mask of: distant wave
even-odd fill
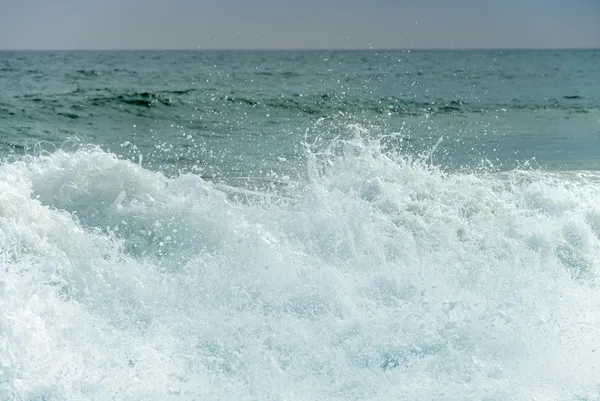
[[[561,98],[550,98],[541,102],[516,97],[508,101],[496,101],[488,104],[481,102],[456,98],[420,99],[398,96],[382,96],[360,97],[332,92],[321,92],[305,94],[289,93],[276,96],[233,90],[226,91],[207,88],[202,89],[188,88],[154,91],[127,90],[98,88],[94,89],[78,88],[70,92],[46,95],[34,94],[25,94],[16,96],[17,102],[0,104],[0,118],[19,114],[24,118],[40,118],[35,113],[43,112],[50,116],[57,116],[70,120],[75,120],[98,114],[110,117],[112,113],[125,113],[155,118],[155,111],[159,111],[167,118],[176,119],[183,115],[204,114],[219,115],[238,112],[257,113],[286,113],[290,115],[305,116],[317,118],[328,117],[340,113],[348,115],[399,116],[413,117],[427,115],[462,115],[503,112],[508,110],[523,111],[561,110],[571,113],[587,113],[596,109],[584,97],[577,95],[565,95]]]
[[[255,107],[262,107],[295,112],[302,114],[321,116],[327,116],[337,112],[352,113],[368,111],[378,114],[385,114],[390,113],[404,115],[418,115],[426,113],[442,114],[446,113],[465,112],[465,104],[459,100],[443,101],[439,103],[431,102],[422,102],[389,97],[377,99],[359,99],[348,96],[339,95],[332,93],[318,93],[308,95],[294,94],[263,99],[257,97],[228,95],[224,98],[229,102]]]
[[[100,74],[101,73],[96,70],[90,69],[80,69],[76,71],[79,74],[85,76],[99,76]]]

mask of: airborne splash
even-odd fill
[[[599,176],[587,172],[561,173],[518,171],[499,173],[445,173],[424,161],[381,151],[379,143],[358,137],[348,141],[334,140],[325,152],[307,151],[307,180],[291,184],[285,193],[248,194],[186,174],[171,178],[94,147],[27,156],[3,163],[0,174],[0,398],[22,400],[129,400],[382,399],[440,400],[477,399],[598,399],[600,297],[597,287],[600,241]]]

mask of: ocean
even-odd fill
[[[0,52],[0,400],[254,400],[600,400],[600,50],[363,51],[252,51]]]

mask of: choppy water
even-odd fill
[[[599,51],[487,52],[372,52],[250,52],[0,53],[0,349],[0,400],[516,400],[600,400],[600,210],[598,148],[600,129],[600,55]]]

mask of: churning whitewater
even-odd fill
[[[325,151],[306,150],[307,178],[299,182],[279,176],[286,189],[253,191],[220,186],[191,173],[171,178],[94,146],[7,158],[0,167],[0,400],[407,400],[598,400],[600,381],[600,295],[597,275],[600,263],[600,175],[589,172],[553,173],[533,170],[490,173],[447,173],[424,160],[381,150],[379,142],[359,136],[346,141],[334,140]]]

